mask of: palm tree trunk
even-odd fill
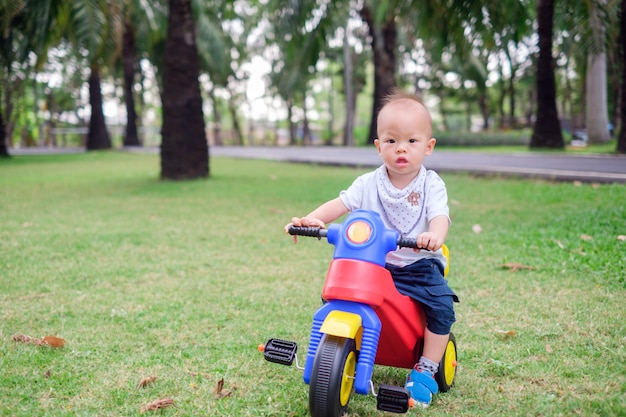
[[[22,83],[18,77],[11,77],[10,74],[3,74],[7,76],[1,80],[0,90],[2,93],[0,96],[4,101],[4,112],[3,116],[4,124],[4,133],[2,137],[4,146],[8,149],[13,148],[12,140],[15,124],[12,120],[13,116],[13,101],[12,96],[20,91]],[[0,75],[3,75],[1,70]]]
[[[128,21],[124,24],[123,42],[122,46],[124,81],[124,94],[127,113],[127,119],[126,130],[123,142],[123,146],[141,146],[137,131],[137,115],[135,106],[133,90],[135,75],[135,37],[133,29]]]
[[[112,147],[110,137],[106,127],[103,109],[103,100],[101,90],[101,83],[97,67],[93,67],[88,80],[90,97],[91,113],[88,133],[86,143],[86,148],[88,151],[95,150],[109,149]]]
[[[237,112],[236,104],[233,98],[234,93],[231,92],[231,95],[228,101],[228,106],[232,121],[234,144],[241,146],[245,146],[243,135]]]
[[[439,111],[441,118],[441,122],[442,130],[447,132],[449,129],[448,116],[448,112],[446,106],[445,93],[441,91],[438,95],[439,99]]]
[[[539,42],[539,55],[537,63],[537,115],[534,129],[530,144],[530,148],[564,148],[564,143],[556,106],[556,87],[552,51],[554,0],[537,0],[537,15]]]
[[[588,56],[588,61],[586,81],[587,102],[586,111],[586,124],[588,137],[591,143],[604,143],[610,140],[608,128],[607,87],[607,67],[606,54],[604,44],[604,39],[605,29],[603,20],[600,16],[600,11],[597,3],[593,1],[589,3],[589,19],[594,41],[592,49]]]
[[[297,135],[295,122],[294,124],[293,119],[293,103],[291,99],[287,102],[288,119],[289,131],[289,144],[292,146],[297,144],[297,142],[296,135]]]
[[[502,71],[499,72],[500,78],[498,82],[498,119],[499,117],[498,127],[502,130],[508,127],[504,108],[504,104],[506,99],[506,89]]]
[[[489,128],[489,110],[487,101],[488,99],[486,91],[481,91],[478,96],[478,101],[480,112],[482,116],[483,122],[482,130],[486,132]]]
[[[307,107],[307,96],[306,91],[303,91],[303,107],[302,105],[303,112],[303,126],[302,130],[303,134],[303,145],[308,146],[312,145],[312,140],[309,122]]]
[[[213,119],[213,144],[217,146],[222,146],[223,144],[222,134],[221,127],[222,121],[222,117],[218,107],[218,102],[215,93],[214,87],[208,88],[208,94],[212,104]]]
[[[347,22],[344,28],[343,51],[344,73],[344,88],[346,104],[346,118],[344,132],[344,138],[343,142],[344,146],[354,146],[354,130],[355,108],[355,97],[353,82],[352,54],[352,50],[349,44],[349,32],[348,34],[349,26]]]
[[[209,167],[208,146],[203,115],[202,102],[198,78],[199,74],[199,58],[197,49],[195,29],[190,0],[169,0],[168,30],[165,45],[163,75],[163,92],[162,97],[163,115],[161,155],[161,179],[179,180],[200,178],[209,176]]]
[[[374,90],[372,107],[372,118],[370,124],[368,143],[373,143],[377,135],[377,116],[383,101],[386,96],[391,93],[395,86],[396,53],[397,37],[397,29],[395,23],[395,16],[392,16],[385,21],[382,27],[378,26],[370,9],[365,4],[360,11],[361,17],[368,25],[373,53],[374,69]]]
[[[508,82],[508,88],[507,88],[509,96],[509,109],[508,126],[514,129],[515,125],[515,110],[516,106],[515,95],[515,78],[516,68],[512,57],[507,48],[504,48],[504,52],[507,58],[508,63],[509,67],[510,76]]]
[[[620,26],[619,47],[619,51],[622,70],[620,110],[620,132],[617,144],[617,152],[620,153],[626,154],[626,0],[622,0],[621,3]]]
[[[329,75],[330,87],[328,93],[328,107],[329,111],[328,128],[328,136],[324,141],[324,145],[328,146],[332,144],[333,139],[334,135],[334,119],[335,115],[334,106],[334,75],[332,69],[333,65],[329,63]]]
[[[0,110],[0,157],[10,157],[10,154],[8,152],[6,136],[6,131],[2,115],[2,113]]]

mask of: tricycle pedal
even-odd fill
[[[297,343],[290,341],[272,338],[267,341],[264,350],[264,358],[268,361],[284,365],[291,366],[297,353]]]
[[[377,409],[383,411],[395,413],[405,413],[409,410],[410,394],[406,388],[383,384],[381,384],[377,396]]]

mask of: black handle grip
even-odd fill
[[[403,247],[417,249],[422,249],[417,246],[417,242],[415,238],[399,237],[397,243],[398,247],[402,248]]]
[[[313,227],[295,226],[291,225],[288,230],[289,235],[293,235],[304,236],[320,238],[327,236],[327,229],[323,229],[318,227]]]

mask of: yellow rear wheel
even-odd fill
[[[439,392],[447,392],[453,384],[456,373],[457,363],[457,348],[455,336],[451,333],[442,359],[439,365],[439,369],[435,377],[439,387]]]

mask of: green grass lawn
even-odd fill
[[[187,182],[159,182],[159,156],[110,152],[73,155],[15,157],[0,162],[0,416],[138,416],[142,407],[154,400],[171,397],[175,405],[150,414],[172,416],[307,416],[308,390],[299,371],[264,361],[256,346],[272,336],[298,341],[303,361],[312,315],[320,303],[319,294],[333,247],[322,241],[301,238],[297,246],[281,230],[293,215],[303,215],[350,184],[363,170],[257,161],[211,158],[212,179]],[[626,268],[626,187],[622,185],[591,185],[445,174],[453,222],[447,243],[453,251],[449,281],[461,299],[454,328],[460,356],[456,384],[449,393],[438,395],[429,411],[412,410],[410,414],[437,416],[626,416],[626,311],[624,307]],[[348,416],[378,416],[374,397],[354,395]],[[14,341],[13,336],[22,334],[37,338],[52,335],[65,339],[65,347],[55,348]],[[406,371],[380,367],[374,373],[375,382],[402,384]],[[153,375],[158,379],[144,387],[138,387],[140,380]],[[507,270],[504,264],[518,264],[532,269]],[[216,388],[223,378],[221,394]]]

